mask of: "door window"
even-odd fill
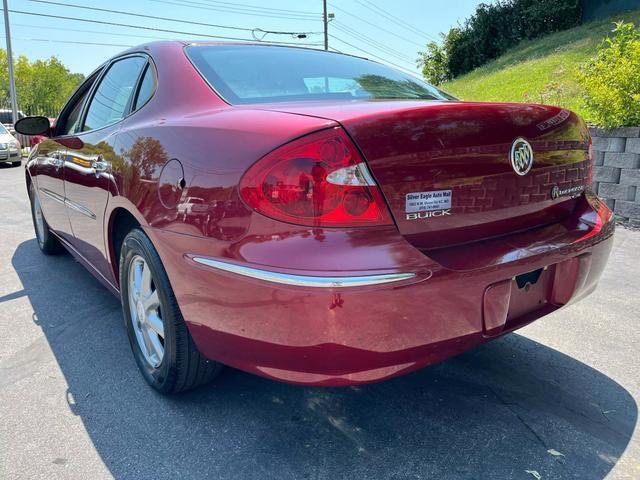
[[[129,102],[141,70],[146,63],[146,59],[139,57],[129,57],[113,63],[101,80],[89,104],[84,122],[83,131],[95,130],[119,121],[127,115]]]
[[[88,89],[77,101],[68,115],[63,129],[60,133],[62,135],[68,135],[72,134],[77,131],[81,113],[84,102],[88,94]]]
[[[154,92],[155,88],[155,81],[153,71],[153,67],[149,64],[148,64],[139,87],[139,90],[135,102],[133,110],[137,110],[143,106],[150,99]]]
[[[82,112],[84,106],[90,90],[95,81],[100,76],[100,71],[98,70],[85,80],[63,108],[56,121],[56,136],[67,135],[73,134],[79,130]]]

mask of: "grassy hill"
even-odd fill
[[[595,54],[599,44],[612,30],[614,21],[622,20],[633,23],[640,28],[640,9],[625,14],[620,14],[610,18],[585,24],[579,27],[549,35],[536,40],[523,42],[492,62],[454,80],[441,85],[442,89],[463,100],[545,103],[563,106],[584,115],[581,103],[581,89],[575,80],[577,68]]]

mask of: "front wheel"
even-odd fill
[[[146,381],[156,390],[164,394],[175,393],[191,389],[209,382],[218,375],[222,367],[219,363],[206,359],[199,353],[186,326],[164,268],[158,255],[150,240],[142,230],[135,228],[124,238],[120,259],[120,275],[121,297],[125,322],[130,343],[137,364]]]
[[[63,253],[65,249],[60,242],[51,232],[49,226],[44,217],[39,199],[35,188],[32,183],[29,189],[29,195],[31,207],[32,218],[37,242],[40,249],[45,255],[54,255]]]

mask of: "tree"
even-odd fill
[[[22,55],[14,60],[14,67],[18,105],[19,109],[29,114],[44,114],[52,117],[57,114],[71,94],[84,79],[84,75],[70,72],[68,68],[63,65],[57,57],[53,56],[46,60],[37,60],[31,63],[28,58]],[[5,50],[0,49],[0,102],[5,105],[10,105],[7,55]]]
[[[424,78],[430,83],[437,86],[450,79],[448,67],[447,55],[445,49],[437,43],[432,41],[427,44],[426,52],[419,52],[419,57],[417,63],[419,68],[421,68]]]

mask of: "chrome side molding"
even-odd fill
[[[75,202],[69,200],[56,193],[46,189],[39,189],[40,192],[48,197],[61,204],[73,210],[94,220],[96,220],[96,215],[92,211],[81,205]]]
[[[96,216],[92,211],[85,207],[75,202],[65,199],[65,205],[69,208],[73,210],[94,220],[96,220]]]
[[[328,288],[339,288],[365,286],[376,285],[412,279],[417,275],[414,273],[399,273],[361,276],[333,276],[329,277],[317,276],[311,276],[287,274],[233,264],[209,258],[195,256],[191,259],[200,264],[221,270],[257,279],[275,283],[294,286]]]
[[[39,192],[45,195],[51,199],[63,205],[65,204],[65,200],[64,197],[58,194],[47,189],[41,188],[40,187]]]

